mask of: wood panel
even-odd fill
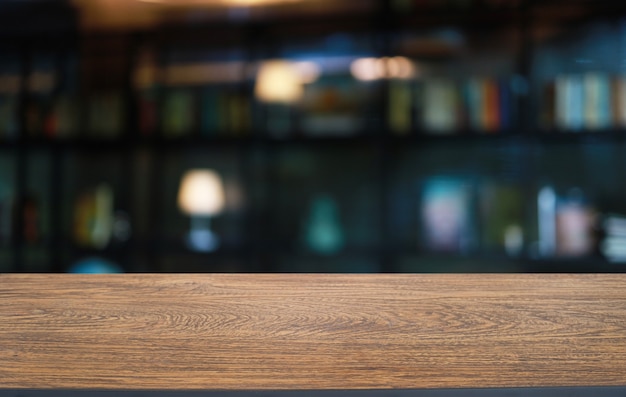
[[[283,275],[0,275],[0,387],[159,389],[299,389],[536,386],[626,385],[626,275]]]

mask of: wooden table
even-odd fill
[[[0,275],[0,387],[20,388],[209,389],[295,389],[481,387],[626,385],[626,275],[256,275]]]

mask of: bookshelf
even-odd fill
[[[44,28],[2,31],[0,69],[0,254],[4,272],[65,272],[82,259],[101,258],[131,272],[320,272],[525,271],[620,272],[626,269],[600,253],[603,232],[597,229],[603,216],[626,214],[622,198],[626,168],[621,155],[626,145],[621,89],[626,77],[614,54],[623,54],[625,6],[587,2],[479,1],[382,1],[364,3],[359,9],[325,14],[303,13],[183,24],[173,23],[141,30],[86,32],[78,29],[77,17],[69,8],[57,18],[66,22]],[[222,177],[226,206],[210,223],[221,242],[216,252],[193,251],[183,242],[191,220],[176,207],[178,188],[185,170],[210,167]],[[313,81],[304,83],[302,97],[293,104],[269,104],[259,100],[255,79],[265,61],[288,59]],[[548,186],[555,198],[552,227],[560,233],[551,248],[544,246],[537,194]],[[569,222],[588,236],[567,235]]]

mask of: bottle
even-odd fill
[[[305,242],[308,248],[312,251],[320,254],[331,255],[340,251],[344,245],[344,236],[339,217],[339,209],[334,199],[330,195],[322,194],[314,198],[311,204],[308,218],[305,224]]]

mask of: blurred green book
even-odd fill
[[[165,137],[174,138],[191,134],[195,124],[195,103],[193,93],[188,90],[175,90],[166,95],[162,116],[163,133]]]
[[[394,134],[405,135],[410,133],[412,126],[411,116],[412,110],[412,103],[411,86],[408,82],[402,81],[391,81],[389,89],[389,96],[388,117],[390,129]]]
[[[117,92],[109,92],[93,95],[89,100],[88,123],[88,132],[92,137],[105,138],[114,138],[120,135],[124,128],[124,102],[121,93]]]
[[[520,253],[523,247],[524,202],[522,189],[518,185],[491,182],[482,186],[480,194],[480,201],[482,232],[482,247],[485,252],[505,252],[511,255],[516,255]]]

